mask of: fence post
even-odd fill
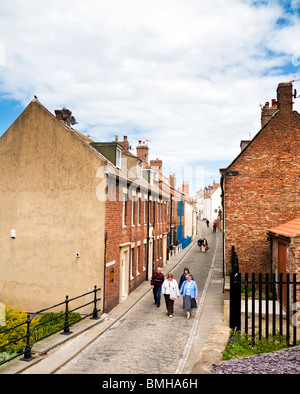
[[[26,341],[26,345],[24,353],[24,357],[20,360],[25,361],[30,361],[33,359],[31,351],[30,340],[30,327],[31,319],[29,313],[27,316],[27,320],[26,322],[27,326]]]
[[[99,319],[97,307],[97,287],[95,284],[94,289],[94,306],[93,315],[91,319],[96,320],[98,320]]]
[[[230,328],[234,330],[239,331],[241,330],[241,274],[236,272],[232,272],[230,275]]]
[[[65,317],[64,332],[61,334],[66,335],[68,335],[72,333],[70,330],[69,321],[68,323],[69,308],[68,306],[69,302],[69,298],[67,294],[65,302],[66,305],[65,308]]]

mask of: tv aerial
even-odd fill
[[[294,93],[293,96],[295,99],[300,97],[300,95],[297,96],[297,91],[298,90],[294,89]]]

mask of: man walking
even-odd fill
[[[158,307],[160,307],[161,293],[161,288],[164,281],[164,276],[161,271],[162,271],[162,268],[158,266],[156,272],[152,275],[151,284],[152,290],[153,288],[154,302],[157,306]]]

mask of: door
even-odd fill
[[[128,261],[128,251],[123,251],[121,256],[120,275],[120,302],[122,302],[127,298],[128,294],[128,281],[126,280],[128,276],[127,274],[128,272],[127,265],[128,267],[127,259]]]

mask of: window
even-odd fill
[[[133,278],[133,264],[134,252],[134,248],[131,249],[130,260],[130,280],[134,279]]]
[[[140,246],[137,247],[137,251],[136,255],[137,253],[136,260],[136,274],[138,277],[139,273],[139,260],[140,250]]]
[[[135,198],[136,197],[132,196],[131,205],[131,225],[134,226],[135,224]]]
[[[122,215],[122,225],[125,226],[126,226],[126,217],[127,201],[127,195],[125,194],[123,194],[123,198]]]
[[[139,226],[140,224],[140,199],[138,196],[137,203],[137,220]]]
[[[141,166],[139,162],[136,164],[136,169],[137,177],[140,178],[141,178]]]
[[[143,271],[147,270],[146,269],[146,259],[147,247],[146,240],[144,241],[143,254]]]
[[[116,148],[116,167],[121,168],[121,160],[122,154],[120,149]]]

